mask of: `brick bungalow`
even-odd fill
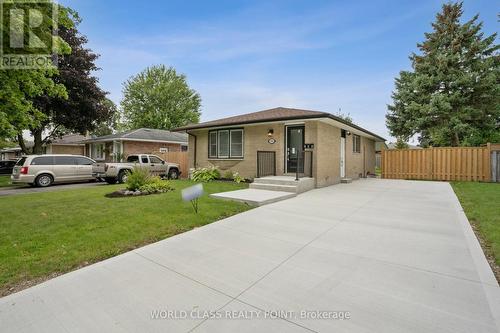
[[[188,145],[187,134],[172,132],[164,130],[144,128],[88,139],[83,141],[85,145],[85,155],[97,161],[113,162],[118,160],[118,157],[126,158],[129,154],[155,154],[169,152],[187,151]]]
[[[175,130],[189,133],[189,168],[215,165],[222,170],[238,171],[243,177],[251,179],[271,175],[294,175],[298,173],[310,178],[314,178],[314,186],[319,187],[337,183],[344,179],[354,179],[375,173],[375,142],[385,142],[385,139],[357,125],[326,112],[314,111],[279,107],[272,109],[186,126]]]
[[[43,146],[43,154],[61,154],[84,155],[85,151],[85,144],[82,143],[83,140],[88,139],[88,137],[82,135],[76,134],[68,134],[58,138],[54,139],[48,143]],[[3,160],[15,159],[19,158],[23,155],[20,147],[14,147],[12,148],[5,148],[0,150],[0,159]],[[33,142],[29,141],[31,142],[26,142],[26,146],[30,149],[33,145]]]

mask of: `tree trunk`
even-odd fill
[[[460,141],[459,136],[457,132],[454,133],[454,138],[452,140],[452,144],[454,147],[458,147],[460,145]]]
[[[31,131],[31,133],[34,139],[33,154],[42,154],[43,152],[43,145],[42,134],[43,130],[41,129],[35,129]]]
[[[21,132],[17,134],[17,139],[19,146],[20,147],[23,154],[29,154],[28,148],[27,148],[23,137],[22,132]]]

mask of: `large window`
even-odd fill
[[[360,153],[361,151],[361,137],[358,135],[353,135],[353,152],[356,153]]]
[[[209,158],[243,158],[244,152],[243,147],[244,141],[243,137],[244,133],[243,129],[220,129],[222,130],[210,131],[209,134]]]
[[[105,158],[105,144],[103,143],[94,143],[96,144],[92,144],[92,152],[91,157],[96,160],[104,160]]]

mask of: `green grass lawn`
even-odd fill
[[[469,220],[476,228],[494,256],[496,264],[500,266],[500,184],[496,183],[460,182],[452,182],[451,184],[464,209]]]
[[[248,185],[228,182],[213,182],[204,184],[205,194],[199,201],[199,213],[195,214],[190,203],[181,201],[180,189],[195,184],[186,180],[171,181],[176,190],[168,193],[145,196],[118,198],[108,198],[103,195],[124,187],[123,185],[108,185],[79,189],[0,197],[0,297],[55,275],[117,255],[145,244],[157,241],[191,229],[249,209],[248,205],[236,202],[222,201],[208,197],[208,193],[220,192],[244,188]]]
[[[11,182],[10,175],[0,175],[0,188],[5,187],[19,186],[16,184],[12,184]]]

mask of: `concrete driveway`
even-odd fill
[[[448,183],[381,180],[371,179],[310,191],[291,199],[261,207],[136,250],[62,276],[21,292],[0,299],[0,330],[15,332],[33,331],[44,332],[73,331],[90,332],[132,331],[185,332],[484,332],[497,332],[500,309],[499,288],[452,190]]]

